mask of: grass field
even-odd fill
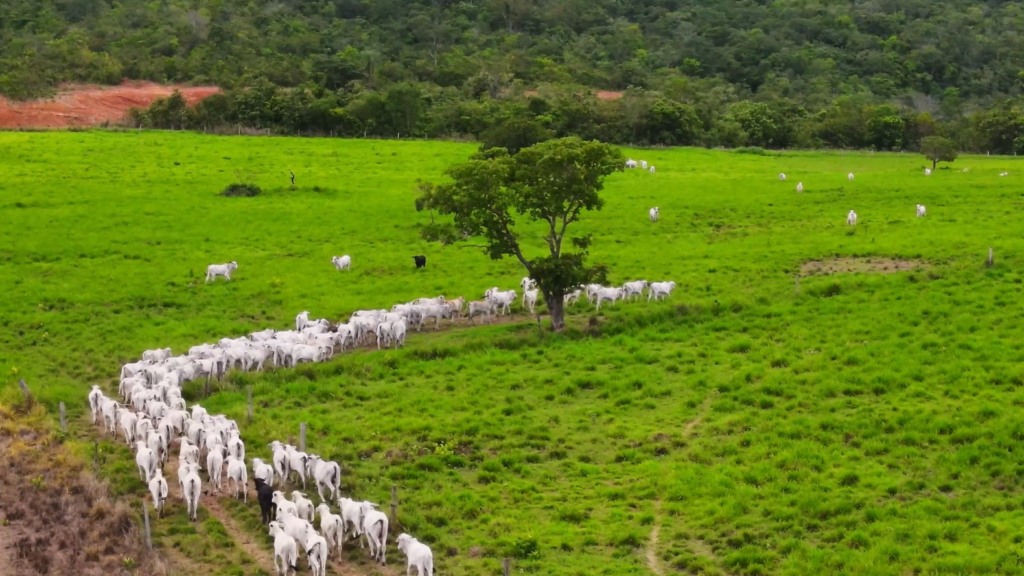
[[[671,573],[734,574],[1024,574],[1024,455],[1021,271],[1024,163],[1008,158],[965,157],[925,178],[923,157],[911,154],[789,153],[776,155],[685,149],[626,152],[658,165],[657,175],[632,171],[609,178],[604,211],[587,215],[579,231],[594,233],[593,260],[610,264],[612,281],[674,279],[680,287],[667,303],[619,303],[596,314],[584,303],[572,310],[565,335],[539,334],[533,320],[410,336],[406,350],[355,352],[325,364],[257,376],[236,373],[203,405],[245,422],[245,385],[253,385],[256,418],[242,429],[253,456],[271,439],[295,439],[300,421],[309,423],[309,449],[343,463],[345,490],[384,503],[393,484],[399,487],[401,527],[433,546],[439,575],[499,573],[501,557],[514,556],[517,571],[548,575]],[[493,284],[514,289],[523,273],[513,261],[490,261],[476,248],[425,244],[415,228],[430,218],[413,210],[417,178],[438,179],[447,166],[472,154],[473,146],[442,143],[209,137],[186,134],[74,132],[70,133],[0,133],[0,289],[0,361],[7,400],[22,377],[49,407],[63,400],[80,423],[90,383],[115,387],[118,367],[150,347],[187,347],[268,327],[287,328],[299,310],[338,321],[354,311],[436,294],[477,296]],[[103,468],[122,493],[142,494],[126,450],[113,448]],[[232,283],[203,284],[206,264],[234,260],[240,264]],[[177,509],[162,530],[188,548],[198,539]],[[232,552],[208,551],[214,573],[251,573]],[[224,198],[216,193],[235,181],[257,182],[267,192],[254,198]],[[256,534],[256,507],[229,506],[240,523]],[[856,272],[799,275],[813,260]],[[354,270],[338,274],[329,257],[351,253]],[[211,519],[196,528],[217,537],[222,527]],[[426,270],[414,270],[412,254],[429,258]],[[660,206],[661,221],[648,223],[647,208]],[[928,205],[928,218],[914,218],[915,203]],[[982,265],[989,246],[995,248],[996,266]],[[844,224],[850,208],[860,215],[856,228]],[[912,260],[909,271],[893,271],[894,260]],[[297,173],[296,190],[288,187],[288,170]],[[78,423],[82,443],[92,439]]]

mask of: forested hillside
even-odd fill
[[[125,78],[173,82],[215,83],[230,90],[197,111],[183,112],[175,102],[164,103],[136,120],[156,126],[225,124],[354,135],[471,136],[502,140],[531,140],[551,134],[572,133],[637,144],[691,144],[770,147],[819,146],[913,149],[921,137],[939,132],[955,137],[964,148],[1001,152],[1024,151],[1024,125],[1016,101],[1024,76],[1024,6],[997,0],[880,0],[840,2],[813,0],[328,0],[5,0],[0,3],[0,92],[16,99],[41,95],[64,81],[115,83]],[[602,101],[593,94],[596,89],[625,91],[623,98]]]

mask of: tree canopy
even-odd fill
[[[955,142],[950,139],[939,136],[930,136],[923,139],[921,143],[921,151],[928,159],[932,161],[932,170],[936,168],[938,162],[952,162],[957,158],[958,154]]]
[[[482,151],[465,163],[454,166],[446,172],[452,181],[439,184],[421,183],[421,195],[416,202],[416,209],[434,211],[453,217],[450,223],[434,223],[423,230],[425,238],[447,242],[480,238],[482,248],[493,260],[511,256],[518,259],[544,295],[552,320],[552,329],[559,330],[564,327],[563,297],[568,291],[603,277],[603,267],[589,267],[585,263],[590,237],[571,237],[574,251],[566,251],[564,243],[569,226],[579,220],[585,211],[600,210],[604,203],[600,195],[605,177],[624,168],[624,158],[616,148],[596,141],[585,141],[575,136],[540,143],[524,148],[514,155],[501,148]],[[544,223],[547,254],[532,255],[522,237],[522,228],[516,225],[524,220]]]

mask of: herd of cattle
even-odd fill
[[[306,310],[297,315],[294,330],[267,329],[239,338],[223,338],[215,344],[194,345],[186,355],[174,356],[169,348],[146,350],[139,361],[123,364],[119,376],[118,399],[107,397],[99,385],[92,387],[88,399],[94,423],[101,420],[107,434],[121,434],[128,447],[133,450],[141,479],[149,489],[154,510],[161,517],[171,489],[163,473],[173,450],[178,449],[177,485],[189,519],[196,520],[205,485],[200,472],[206,470],[207,494],[228,493],[247,502],[249,470],[246,465],[246,449],[237,422],[221,414],[213,415],[197,403],[187,411],[181,385],[196,378],[222,377],[229,369],[261,370],[269,363],[280,367],[330,358],[339,346],[341,350],[361,344],[398,347],[404,342],[407,325],[420,328],[432,318],[436,329],[441,320],[509,313],[517,298],[517,291],[492,288],[486,291],[483,299],[466,303],[464,299],[424,298],[393,306],[391,310],[359,310],[345,323],[334,324],[324,319],[311,320]],[[329,555],[342,552],[343,544],[355,539],[367,547],[372,559],[384,565],[390,519],[374,503],[341,496],[341,465],[274,440],[268,465],[262,458],[251,458],[253,480],[263,522],[274,540],[274,563],[279,575],[296,570],[300,547],[314,576],[324,576]],[[585,295],[598,309],[603,302],[637,299],[645,294],[650,301],[670,296],[676,283],[637,280],[616,288],[590,284],[566,295],[565,303],[572,304]],[[406,555],[408,572],[415,566],[419,576],[433,575],[433,560],[430,548],[404,532],[395,539],[398,549]],[[536,284],[531,278],[522,278],[523,308],[534,312],[538,296]],[[209,267],[206,278],[229,277],[237,262]],[[298,487],[306,488],[308,478],[315,484],[321,503],[316,507]],[[339,270],[351,266],[351,258],[333,260]],[[287,482],[292,484],[291,500],[284,491]],[[337,504],[338,514],[331,512],[331,501]],[[319,531],[313,524],[319,517]]]

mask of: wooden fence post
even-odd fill
[[[502,563],[503,576],[510,576],[511,572],[511,559],[508,557],[504,557]]]
[[[391,514],[390,523],[395,526],[398,527],[397,512],[399,503],[397,493],[397,486],[392,484],[391,491],[391,499],[390,506]]]
[[[987,260],[986,261],[986,267],[992,267],[994,264],[994,257],[993,248],[989,247]]]
[[[144,499],[142,502],[142,507],[144,515],[144,525],[146,541],[147,549],[152,550],[151,530],[148,509]]]
[[[247,389],[247,423],[251,423],[253,419],[253,390],[251,384]]]
[[[66,411],[65,404],[63,401],[59,403],[60,425],[62,434],[67,434],[66,415]]]
[[[299,451],[304,452],[306,451],[306,425],[305,421],[300,423],[299,440]]]

